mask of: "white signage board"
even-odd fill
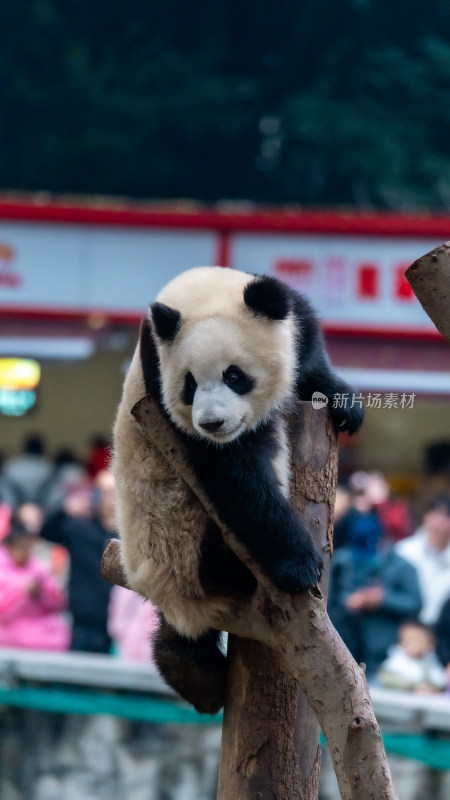
[[[195,266],[214,263],[217,236],[212,232],[121,228],[56,224],[0,223],[0,313],[2,308],[42,311],[68,311],[101,310],[107,313],[119,312],[141,314],[163,286],[180,272]]]
[[[162,287],[177,274],[192,267],[217,263],[220,233],[213,230],[166,229],[54,223],[0,222],[0,309],[40,312],[82,313],[93,311],[140,316]],[[440,243],[431,239],[307,234],[259,233],[242,233],[230,231],[229,236],[230,266],[251,272],[272,274],[310,297],[326,326],[340,328],[419,332],[433,331],[434,327],[416,299],[404,277],[405,267]]]

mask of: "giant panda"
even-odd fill
[[[160,292],[142,321],[138,345],[127,374],[115,424],[113,469],[118,490],[118,526],[122,544],[123,567],[130,587],[151,600],[160,610],[160,626],[154,642],[154,658],[165,681],[200,711],[214,713],[223,703],[227,660],[221,650],[218,627],[233,598],[251,596],[257,584],[253,575],[225,544],[223,538],[189,488],[143,436],[131,410],[144,395],[151,394],[184,443],[191,468],[223,522],[247,548],[265,575],[284,593],[302,592],[318,583],[323,563],[309,532],[289,502],[289,449],[283,416],[296,396],[309,401],[316,390],[331,398],[336,394],[351,395],[352,389],[332,371],[318,321],[307,299],[276,279],[219,267],[199,267],[180,274]],[[349,405],[329,409],[339,430],[355,433],[362,423],[363,411]]]

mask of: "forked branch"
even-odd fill
[[[342,800],[395,800],[396,796],[378,725],[372,709],[364,672],[355,662],[332,625],[327,614],[325,601],[319,589],[295,596],[286,595],[278,591],[261,571],[251,556],[230,530],[223,525],[191,470],[184,451],[183,443],[161,414],[152,398],[148,395],[134,407],[133,415],[141,427],[142,435],[150,440],[189,486],[210,516],[220,528],[228,545],[249,568],[258,580],[258,587],[250,601],[236,602],[231,611],[222,621],[221,628],[244,639],[253,639],[277,652],[283,670],[302,688],[327,740],[339,783]],[[112,542],[104,555],[102,573],[108,580],[124,585],[125,577],[120,563],[119,542]],[[303,796],[300,786],[295,790],[284,777],[274,789],[275,800],[300,800]],[[321,424],[330,443],[334,435],[324,411],[314,411],[314,425]],[[305,431],[311,423],[311,403],[301,403],[299,409]],[[240,768],[251,772],[253,759],[249,758]],[[227,799],[237,797],[236,790],[228,785]],[[314,502],[323,502],[323,497],[312,498]],[[312,482],[310,491],[314,496],[314,486]]]

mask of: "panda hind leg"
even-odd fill
[[[219,647],[220,632],[211,629],[197,639],[191,639],[181,635],[168,623],[160,612],[160,625],[154,636],[153,643],[154,660],[164,681],[182,697],[194,706],[199,713],[216,714],[223,705],[225,699],[227,664],[226,657]]]

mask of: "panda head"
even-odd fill
[[[164,405],[173,422],[187,434],[201,437],[220,445],[233,441],[246,431],[254,429],[275,411],[284,407],[292,398],[297,368],[297,344],[298,332],[291,306],[289,290],[281,282],[269,277],[255,278],[242,272],[216,267],[202,267],[183,273],[163,289],[150,311],[160,362],[161,386]]]

